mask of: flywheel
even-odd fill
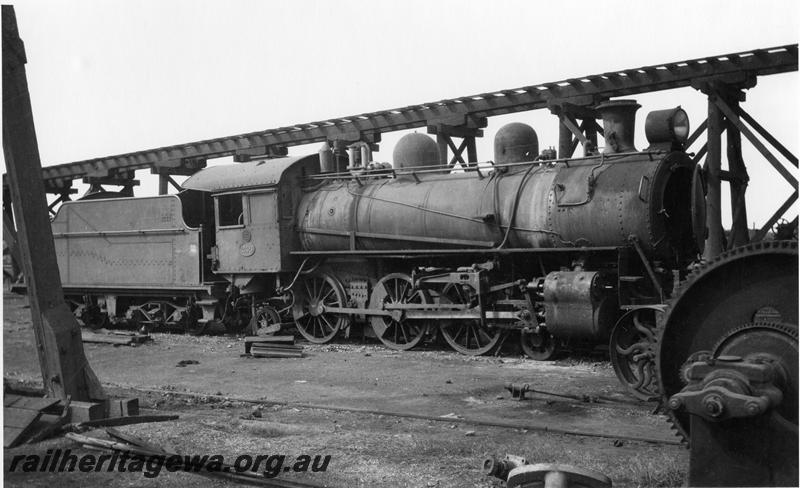
[[[789,367],[787,388],[794,397],[779,408],[797,410],[798,251],[796,241],[772,241],[752,244],[724,253],[696,269],[681,286],[673,299],[669,302],[656,330],[656,353],[655,361],[658,390],[663,405],[667,405],[672,396],[682,391],[687,383],[687,365],[699,358],[738,357],[746,358],[761,354],[765,359],[776,358],[782,363],[795,365]],[[668,408],[667,413],[678,434],[688,441],[690,434],[690,414]],[[796,427],[797,416],[794,412],[793,419]]]

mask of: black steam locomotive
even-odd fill
[[[556,159],[552,150],[539,151],[536,133],[527,125],[515,123],[503,127],[496,136],[494,161],[453,167],[441,165],[436,142],[422,134],[407,134],[395,147],[393,164],[371,162],[369,148],[352,146],[348,160],[335,157],[326,144],[318,154],[210,167],[185,180],[182,193],[155,197],[99,199],[63,203],[52,224],[64,290],[77,315],[88,325],[127,321],[146,327],[173,326],[198,330],[221,325],[233,330],[250,327],[253,334],[270,333],[291,321],[307,340],[321,344],[362,324],[391,349],[409,349],[438,332],[455,350],[468,354],[487,354],[505,337],[518,337],[525,352],[533,359],[549,359],[564,341],[611,341],[611,353],[618,376],[638,394],[649,395],[654,381],[652,344],[656,316],[689,263],[697,258],[704,236],[704,195],[697,168],[683,148],[689,132],[687,114],[679,108],[649,113],[646,124],[649,147],[640,151],[632,145],[636,102],[619,99],[595,107],[604,120],[605,150],[587,149],[585,158]]]

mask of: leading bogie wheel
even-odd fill
[[[376,335],[387,347],[397,350],[407,350],[416,346],[423,338],[428,330],[429,322],[425,320],[410,320],[404,317],[402,312],[396,312],[397,317],[381,316],[370,316],[370,323]],[[411,278],[406,274],[394,273],[386,276],[377,283],[372,292],[370,299],[370,308],[381,310],[388,304],[425,304],[432,302],[424,290],[414,289]]]
[[[475,356],[486,354],[496,346],[502,335],[502,329],[482,327],[480,320],[446,320],[442,324],[440,329],[445,340],[456,351],[466,355]],[[450,283],[444,287],[440,299],[441,303],[468,304],[471,308],[478,304],[474,294],[474,289],[468,285]]]
[[[551,335],[548,331],[544,330],[537,332],[521,329],[521,346],[526,356],[531,359],[539,361],[545,361],[553,359],[559,351],[558,344],[558,340]]]
[[[295,302],[292,308],[293,316],[298,332],[310,342],[320,344],[326,343],[333,339],[340,330],[349,326],[350,316],[329,311],[328,307],[340,308],[346,306],[346,296],[343,288],[338,280],[333,276],[323,273],[317,273],[308,277],[293,290],[295,295]]]

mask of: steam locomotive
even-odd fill
[[[395,147],[392,164],[372,162],[368,146],[351,146],[348,158],[337,157],[325,143],[319,153],[207,168],[186,179],[180,194],[138,198],[100,198],[63,203],[52,224],[64,291],[76,314],[89,326],[124,321],[148,328],[169,326],[200,330],[219,326],[266,335],[291,322],[308,341],[322,343],[360,328],[394,349],[409,349],[438,333],[457,351],[474,355],[488,353],[506,337],[518,337],[527,356],[548,360],[565,341],[611,341],[611,353],[618,376],[635,392],[646,392],[653,382],[652,357],[647,345],[655,327],[655,315],[691,261],[696,260],[704,239],[704,194],[698,169],[684,149],[689,130],[687,114],[679,108],[650,112],[645,125],[649,146],[640,152],[632,143],[637,102],[617,99],[595,107],[603,122],[605,150],[587,147],[585,157],[558,160],[552,150],[539,151],[537,134],[531,127],[516,122],[503,127],[496,135],[494,161],[475,164],[441,165],[437,144],[425,134],[407,134]]]

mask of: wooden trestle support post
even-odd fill
[[[691,139],[696,140],[703,128],[707,128],[707,143],[698,151],[697,162],[705,155],[704,173],[707,187],[706,204],[706,214],[708,233],[705,245],[704,258],[711,259],[723,252],[753,241],[761,241],[798,198],[798,181],[794,175],[743,122],[744,119],[793,166],[798,167],[797,158],[782,145],[739,106],[745,99],[745,94],[742,90],[756,86],[756,78],[752,75],[733,82],[719,81],[709,81],[692,85],[708,96],[708,117]],[[751,237],[748,229],[745,195],[749,179],[745,162],[742,155],[742,134],[788,183],[794,191],[765,224]],[[722,220],[722,181],[730,184],[731,212],[731,231],[726,243]],[[728,170],[722,169],[722,132],[726,132]]]
[[[50,223],[34,126],[25,68],[26,58],[22,41],[19,37],[14,7],[2,5],[3,96],[3,147],[6,162],[8,166],[13,205],[18,231],[17,235],[22,266],[26,281],[39,360],[46,394],[51,397],[66,399],[68,395],[74,401],[93,401],[105,399],[105,395],[84,354],[79,324],[64,301]]]

